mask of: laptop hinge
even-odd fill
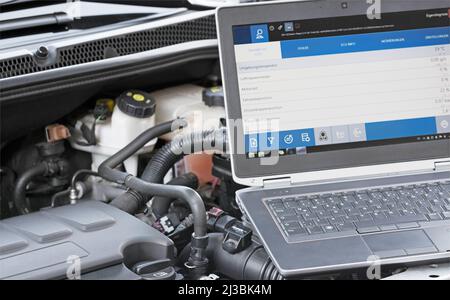
[[[284,187],[291,186],[292,184],[292,179],[289,177],[285,177],[283,178],[279,178],[269,179],[263,180],[263,187],[265,188]]]
[[[435,166],[434,170],[437,171],[449,171],[450,169],[450,161],[438,161],[440,162],[435,162]]]

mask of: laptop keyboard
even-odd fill
[[[331,233],[355,231],[361,234],[416,228],[420,227],[419,222],[427,222],[443,220],[450,220],[450,182],[443,183],[433,183],[377,189],[361,190],[350,192],[301,196],[290,196],[285,198],[271,199],[267,200],[268,206],[280,225],[288,236],[307,236]]]

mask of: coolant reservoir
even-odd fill
[[[223,126],[222,121],[226,116],[224,105],[224,100],[222,88],[218,87],[206,88],[191,84],[183,85],[162,90],[152,93],[152,97],[156,100],[157,108],[156,118],[158,124],[178,118],[184,118],[188,123],[187,132],[200,132],[205,130],[218,129]],[[182,166],[181,173],[190,172],[196,174],[201,185],[213,181],[214,177],[212,174],[212,155],[208,154],[193,154],[185,157]],[[167,140],[172,140],[174,136],[173,133],[162,137]]]
[[[134,90],[125,92],[118,97],[112,115],[104,120],[100,120],[92,114],[88,115],[81,119],[78,123],[86,125],[89,128],[93,128],[94,121],[96,123],[95,130],[96,145],[85,145],[83,135],[78,127],[71,140],[72,148],[87,152],[92,153],[92,169],[97,170],[100,164],[109,157],[116,153],[127,145],[143,132],[150,128],[155,126],[155,116],[156,104],[153,98],[148,94],[141,91]],[[151,141],[135,155],[129,158],[124,164],[127,172],[137,176],[138,160],[138,155],[153,151],[157,139]]]
[[[188,130],[198,132],[203,130],[216,129],[222,127],[221,120],[225,118],[225,109],[222,101],[215,101],[216,98],[221,98],[213,96],[215,91],[221,89],[220,87],[206,89],[203,87],[191,84],[183,85],[162,90],[152,93],[151,96],[155,99],[157,106],[156,120],[158,124],[178,118],[185,118],[188,123]],[[170,141],[173,137],[173,133],[162,137]]]

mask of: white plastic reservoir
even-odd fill
[[[151,94],[152,98],[156,100],[156,121],[158,124],[178,118],[184,118],[188,121],[189,130],[198,132],[203,130],[216,129],[222,127],[221,120],[225,118],[225,108],[220,105],[207,105],[204,101],[205,88],[203,87],[191,84],[187,84],[158,91]],[[162,138],[170,141],[174,135],[167,135]]]
[[[92,153],[92,170],[96,171],[102,162],[112,155],[116,153],[127,145],[143,132],[150,128],[155,126],[155,101],[146,93],[139,91],[128,91],[117,98],[116,103],[111,116],[102,121],[97,119],[95,131],[96,145],[90,146],[81,145],[85,140],[82,135],[79,126],[82,122],[91,129],[95,119],[93,114],[88,115],[79,120],[77,128],[70,141],[73,148],[86,152]],[[138,163],[138,156],[141,154],[152,152],[156,143],[157,139],[151,141],[135,155],[129,158],[124,164],[126,171],[133,175],[137,175]]]

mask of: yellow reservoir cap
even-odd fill
[[[129,116],[139,118],[148,118],[154,115],[156,108],[156,103],[154,99],[147,92],[138,90],[128,90],[117,97],[116,102],[117,106],[121,111]]]
[[[138,102],[143,102],[145,100],[145,96],[141,94],[134,94],[133,97],[134,100]]]

